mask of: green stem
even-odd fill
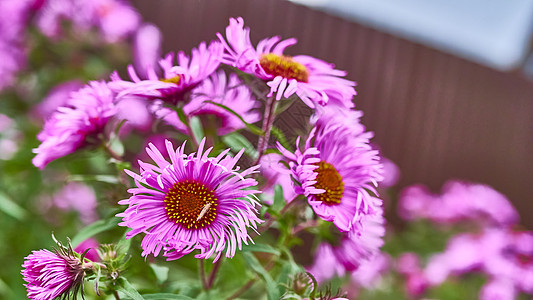
[[[209,289],[205,273],[204,262],[204,260],[203,259],[199,259],[199,271],[202,283],[203,288],[206,290],[208,290]]]
[[[261,158],[265,152],[268,145],[269,140],[272,127],[275,116],[275,110],[277,105],[277,101],[272,97],[268,97],[265,105],[265,109],[263,119],[262,131],[264,132],[264,135],[259,137],[258,144],[258,157],[255,164],[258,164]]]
[[[209,289],[213,286],[216,276],[221,264],[222,258],[221,258],[216,262],[215,262],[212,270],[210,274],[209,279],[207,283],[207,289]]]

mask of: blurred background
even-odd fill
[[[348,72],[348,78],[357,82],[356,107],[364,112],[363,122],[375,135],[374,142],[378,144],[385,155],[397,164],[401,171],[400,187],[416,183],[425,183],[437,192],[446,180],[454,178],[489,184],[509,197],[520,212],[524,226],[533,228],[533,203],[529,200],[533,191],[533,134],[533,59],[529,60],[533,15],[533,2],[526,0],[507,1],[503,0],[434,0],[296,0],[292,2],[281,0],[199,0],[189,1],[159,0],[156,5],[149,1],[136,0],[132,3],[139,9],[145,21],[155,23],[163,32],[163,52],[192,48],[202,41],[215,39],[214,32],[223,31],[230,17],[242,16],[250,29],[253,44],[264,37],[282,34],[282,38],[297,37],[298,44],[288,49],[289,54],[307,54],[334,63],[337,68]],[[280,125],[289,130],[304,119],[295,114],[282,120]],[[299,111],[305,115],[303,106]]]

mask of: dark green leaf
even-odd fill
[[[128,280],[123,277],[121,277],[117,280],[118,284],[117,286],[118,288],[117,290],[123,293],[127,296],[134,300],[143,300],[145,299],[133,286]]]
[[[257,151],[256,151],[254,146],[250,143],[250,141],[240,134],[236,132],[233,132],[222,137],[222,141],[228,146],[232,148],[233,151],[237,152],[241,150],[243,148],[245,148],[245,154],[254,159],[257,159],[258,155]]]
[[[245,261],[250,268],[265,281],[267,293],[268,300],[276,300],[280,298],[279,290],[278,289],[277,284],[272,278],[269,272],[264,268],[253,254],[249,252],[242,252],[243,258],[244,256]]]
[[[274,197],[273,204],[271,207],[271,209],[277,212],[279,212],[285,206],[287,202],[285,198],[284,200],[283,189],[281,185],[276,185],[274,188]]]
[[[94,181],[107,183],[114,184],[119,184],[119,181],[117,177],[112,175],[85,175],[77,174],[75,175],[70,175],[68,179],[68,181],[80,181],[84,182],[89,181]]]
[[[272,135],[273,135],[282,146],[287,149],[290,149],[290,146],[283,133],[280,129],[274,126],[273,126],[271,130]]]
[[[234,115],[242,121],[245,125],[249,131],[256,135],[263,136],[265,133],[258,127],[245,121],[243,117],[230,108],[222,104],[211,101],[206,101],[204,102],[210,103],[226,110]]]
[[[258,252],[269,253],[279,256],[281,252],[271,246],[266,244],[259,243],[255,243],[255,244],[244,245],[242,249],[242,251]]]
[[[93,223],[89,225],[81,230],[73,237],[72,242],[72,246],[75,247],[85,240],[97,234],[111,229],[116,227],[121,220],[118,218],[114,217],[107,220],[100,220]]]

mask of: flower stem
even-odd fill
[[[207,289],[209,289],[213,286],[216,276],[221,264],[222,258],[215,262],[212,270],[210,274],[209,279],[207,283]]]
[[[115,291],[117,290],[113,291],[113,294],[116,300],[121,300],[121,299],[117,291]]]
[[[259,137],[258,144],[258,157],[255,164],[258,163],[265,152],[269,142],[271,130],[272,128],[275,115],[275,110],[277,105],[277,101],[272,97],[268,97],[265,105],[265,109],[263,119],[262,130],[264,133],[264,135]]]
[[[206,290],[209,290],[208,285],[205,273],[204,262],[204,260],[203,259],[199,259],[199,271],[202,283],[203,288]]]

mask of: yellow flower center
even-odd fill
[[[172,83],[177,84],[180,82],[180,75],[179,75],[169,78],[160,79],[160,81],[168,83]]]
[[[169,219],[182,226],[189,229],[193,228],[196,229],[203,228],[209,225],[214,221],[217,214],[218,200],[213,190],[202,184],[193,180],[185,180],[187,181],[179,182],[169,189],[164,199],[166,212]]]
[[[308,82],[309,72],[307,68],[303,65],[293,60],[292,56],[279,55],[271,53],[263,54],[260,58],[260,64],[265,71],[267,73],[273,76],[281,76],[288,79],[294,79],[300,82]]]
[[[319,167],[313,171],[318,173],[314,187],[316,188],[325,190],[325,192],[314,196],[316,199],[321,201],[328,205],[335,205],[340,203],[344,192],[344,183],[341,176],[335,168],[334,166],[324,161],[321,161],[317,164]]]

